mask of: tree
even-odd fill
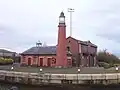
[[[118,57],[113,54],[108,53],[105,49],[104,51],[102,51],[98,52],[97,57],[98,62],[104,62],[110,64],[116,64],[120,63],[120,61]]]

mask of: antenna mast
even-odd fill
[[[74,9],[70,8],[68,8],[68,12],[70,12],[70,35],[72,38],[72,12],[74,12]]]

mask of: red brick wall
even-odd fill
[[[67,61],[66,48],[66,28],[65,24],[59,24],[58,29],[58,40],[56,53],[57,57],[57,66],[66,66],[67,65]]]
[[[21,59],[21,64],[29,65],[28,64],[28,58],[31,58],[31,66],[33,63],[33,56],[23,56],[22,54]]]
[[[79,52],[79,46],[78,41],[70,37],[68,37],[67,40],[67,45],[71,46],[70,47],[70,51],[73,53],[71,54],[78,54]]]
[[[57,65],[56,61],[57,63],[56,59],[56,55],[43,56],[32,56],[28,55],[24,56],[22,54],[21,59],[21,64],[28,65],[28,59],[31,58],[31,64],[29,65],[32,65],[41,66],[42,63],[42,66],[46,67],[52,67],[57,66]],[[70,56],[68,56],[68,58],[70,61],[71,64],[72,62],[72,60]],[[48,64],[48,57],[50,59],[50,63],[49,61],[50,66]],[[43,61],[41,64],[40,60],[42,57]],[[71,67],[72,65],[73,64],[68,65]],[[36,57],[36,61],[35,62],[35,57]]]
[[[55,64],[56,60],[56,56],[55,55],[45,56],[33,56],[27,55],[23,56],[22,54],[21,59],[21,64],[28,65],[28,59],[31,58],[31,64],[29,65],[34,65],[38,66],[42,65],[40,64],[41,62],[40,61],[41,57],[43,59],[42,66],[48,66],[48,57],[50,59],[50,63],[49,61],[50,66],[56,66],[56,62]],[[36,59],[35,60],[35,58],[36,58]],[[54,60],[53,61],[53,59],[54,59]]]
[[[82,49],[80,48],[79,47],[78,40],[75,39],[71,37],[68,37],[67,40],[67,46],[71,47],[70,48],[70,50],[74,59],[73,58],[72,66],[78,66],[78,65],[80,62],[79,49]]]

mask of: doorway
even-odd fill
[[[43,58],[40,58],[40,60],[39,65],[42,66],[43,66]]]
[[[28,65],[31,65],[31,58],[28,58]]]
[[[50,67],[51,65],[51,58],[48,58],[47,62],[47,66]]]

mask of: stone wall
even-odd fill
[[[80,73],[76,74],[58,74],[42,73],[32,73],[18,72],[8,71],[4,71],[0,70],[0,79],[1,81],[5,81],[13,83],[31,84],[34,85],[43,85],[58,84],[60,85],[65,84],[88,84],[86,85],[90,84],[88,85],[95,84],[104,84],[102,85],[116,84],[120,83],[120,73],[104,74],[78,74]]]

